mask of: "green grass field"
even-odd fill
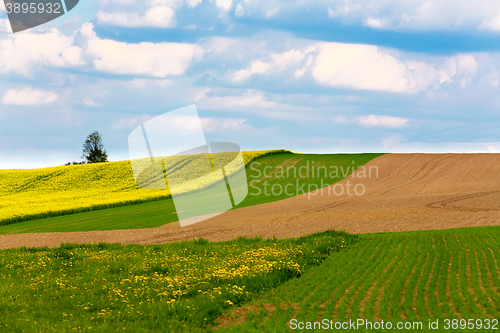
[[[100,332],[120,331],[149,332],[210,332],[216,327],[218,332],[289,332],[292,318],[295,324],[327,320],[338,322],[361,319],[373,322],[412,323],[422,322],[422,329],[407,330],[413,332],[446,331],[446,318],[458,329],[467,319],[474,319],[472,331],[484,332],[486,326],[499,328],[497,322],[500,318],[500,227],[477,227],[460,229],[355,235],[330,231],[296,239],[268,240],[241,238],[230,242],[212,243],[202,240],[150,246],[97,244],[89,245],[67,245],[52,249],[14,249],[0,251],[0,331],[68,332],[73,330]],[[439,330],[428,330],[429,320],[439,323]],[[361,325],[359,332],[370,331]],[[478,318],[484,327],[478,329]]]
[[[299,193],[305,193],[309,187],[314,190],[316,186],[320,187],[340,181],[353,172],[354,169],[360,167],[381,154],[293,154],[288,153],[261,157],[247,167],[248,195],[237,207],[238,208],[281,200]],[[24,221],[12,224],[0,226],[0,234],[7,234],[33,232],[60,232],[123,229],[144,228],[151,228],[178,221],[174,204],[172,199],[165,199],[145,203],[97,210],[47,218]],[[287,193],[283,190],[280,194],[278,189],[282,189],[289,184]],[[319,167],[326,167],[328,171],[325,176],[324,168],[317,172]],[[315,171],[314,176],[311,170]],[[233,189],[237,191],[242,189]]]
[[[342,251],[356,242],[356,236],[331,231],[295,239],[269,240],[241,238],[233,241],[216,243],[200,240],[148,246],[107,244],[77,245],[66,244],[58,248],[20,248],[0,251],[0,332],[10,332],[197,332],[209,330],[227,309],[234,308],[255,297],[270,291],[283,282],[301,275],[312,267],[321,263],[331,252]]]
[[[477,227],[459,229],[360,235],[356,246],[344,252],[334,253],[319,266],[307,271],[301,278],[288,281],[258,301],[247,304],[250,309],[241,323],[218,330],[218,332],[289,332],[288,325],[293,318],[300,322],[312,322],[326,319],[341,322],[360,319],[372,321],[389,321],[395,326],[397,322],[422,322],[424,330],[408,330],[413,332],[428,331],[465,331],[459,328],[447,330],[445,319],[454,320],[467,319],[481,320],[484,327],[466,331],[497,331],[500,326],[500,227]],[[439,330],[428,330],[428,320],[439,320]],[[487,318],[491,329],[497,321],[496,330],[485,330]],[[361,326],[359,332],[365,331],[366,327]]]

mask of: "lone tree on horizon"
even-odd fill
[[[107,157],[108,158],[106,150],[104,148],[102,141],[102,135],[97,131],[95,131],[88,135],[83,145],[83,154],[82,158],[84,158],[87,163],[91,163],[108,162]]]

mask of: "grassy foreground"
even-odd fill
[[[300,321],[304,325],[325,319],[340,322],[361,319],[373,322],[378,321],[391,322],[394,329],[398,322],[411,323],[413,332],[471,331],[485,332],[500,330],[500,237],[500,227],[477,227],[459,229],[360,235],[356,247],[344,252],[334,253],[319,266],[308,271],[299,279],[290,280],[258,301],[246,306],[245,317],[240,319],[243,323],[232,322],[217,332],[288,332],[292,319],[297,319],[293,326],[297,328]],[[438,320],[438,330],[428,328],[429,319],[434,322]],[[463,329],[464,322],[473,319],[473,326]],[[412,326],[414,322],[423,322],[422,330]],[[367,327],[360,325],[358,332],[367,331]]]
[[[332,252],[341,251],[356,241],[356,236],[330,231],[296,239],[269,240],[241,238],[230,242],[214,243],[202,240],[148,246],[107,244],[73,245],[67,244],[57,248],[19,248],[0,251],[0,332],[173,332],[193,332],[204,331],[215,325],[217,319],[227,309],[236,307],[258,295],[271,290],[285,281],[299,276],[312,267],[319,264]]]
[[[348,176],[355,170],[381,154],[301,154],[281,153],[258,158],[253,161],[247,160],[247,168],[248,196],[236,207],[239,208],[276,201],[304,193],[317,188],[333,184]],[[174,204],[172,199],[167,199],[126,206],[119,202],[121,206],[41,219],[30,220],[19,223],[0,226],[0,234],[7,234],[33,232],[60,232],[123,229],[144,228],[153,228],[172,222],[178,221]],[[59,205],[58,201],[49,201],[44,209],[57,211]],[[42,197],[39,202],[44,198],[50,199],[50,193],[57,193],[50,189],[48,197],[43,197],[44,190],[41,189]],[[100,168],[110,167],[114,168],[112,164],[101,164]],[[102,182],[96,186],[104,186]],[[142,193],[140,188],[136,193]],[[106,181],[113,182],[113,178]],[[147,191],[162,192],[151,190],[143,190]]]
[[[211,243],[202,240],[150,246],[125,246],[104,244],[82,245],[67,245],[52,249],[13,249],[0,251],[0,331],[70,332],[75,331],[110,332],[114,331],[155,332],[208,332],[216,328],[218,332],[290,332],[293,325],[327,321],[342,323],[362,319],[373,323],[410,324],[412,332],[470,331],[486,332],[499,330],[500,308],[500,227],[477,227],[460,229],[355,235],[329,231],[296,239],[270,240],[240,238],[231,242]],[[428,329],[429,321],[438,323],[438,329]],[[371,331],[361,325],[355,332]]]

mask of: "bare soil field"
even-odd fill
[[[500,154],[388,154],[374,159],[343,181],[310,194],[303,194],[284,200],[230,211],[202,222],[183,227],[178,222],[167,224],[158,228],[83,232],[0,235],[0,248],[46,246],[53,247],[65,243],[96,243],[100,242],[149,244],[200,238],[216,241],[228,240],[242,236],[254,236],[286,238],[300,236],[329,229],[342,230],[352,233],[365,233],[454,228],[461,227],[500,225]],[[364,195],[354,195],[354,188],[360,194],[364,191]],[[339,195],[342,188],[344,193]]]

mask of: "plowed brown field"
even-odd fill
[[[364,233],[500,225],[500,154],[389,154],[376,158],[367,164],[365,175],[361,169],[335,186],[325,188],[314,195],[300,195],[281,201],[230,211],[205,221],[181,228],[179,223],[171,223],[158,228],[85,232],[27,234],[0,236],[0,248],[27,246],[57,246],[63,243],[119,242],[125,244],[132,243],[147,244],[190,239],[202,237],[214,241],[230,240],[239,236],[294,237],[330,229],[343,230],[353,233]],[[353,194],[355,184],[362,184],[366,190],[363,195],[347,195],[347,187]],[[341,186],[345,189],[343,195],[334,195],[333,190],[340,194]],[[368,171],[371,166],[372,174],[368,178]],[[359,185],[357,189],[360,194],[363,188]]]

